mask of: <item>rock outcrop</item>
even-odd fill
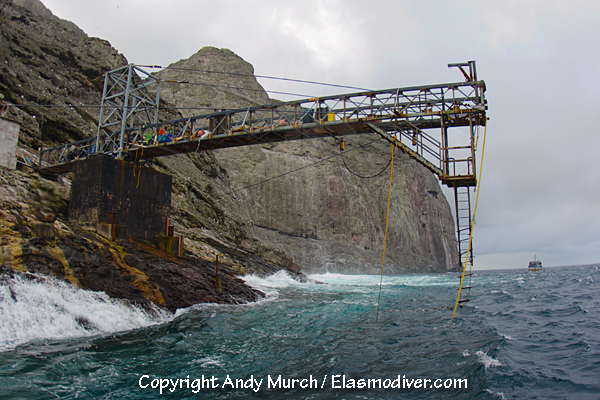
[[[190,252],[182,258],[177,258],[145,244],[126,240],[117,242],[107,240],[93,231],[82,229],[65,221],[69,196],[69,188],[66,181],[60,183],[42,178],[34,174],[0,168],[0,274],[12,274],[11,270],[17,272],[28,272],[49,275],[68,281],[77,287],[104,292],[112,297],[125,299],[141,305],[152,303],[172,311],[199,303],[236,303],[254,301],[262,297],[262,293],[247,286],[236,276],[251,273],[262,275],[270,275],[282,269],[253,254],[242,252],[214,239],[204,243],[195,243],[198,252]],[[217,290],[214,280],[216,274],[214,261],[216,254],[220,255],[219,274],[222,284],[222,291]],[[204,257],[197,256],[196,253],[203,253]]]
[[[237,247],[227,236],[241,237],[236,233],[240,224],[235,218],[231,223],[219,203],[204,203],[202,193],[211,183],[219,190],[223,190],[220,168],[208,154],[182,158],[189,161],[194,171],[207,180],[188,183],[189,174],[177,180],[180,186],[174,186],[176,198],[174,216],[184,222],[175,224],[186,237],[186,257],[177,259],[144,244],[127,241],[111,242],[91,231],[83,230],[67,221],[69,181],[68,176],[59,183],[45,179],[32,172],[12,171],[0,168],[0,258],[1,274],[31,272],[52,275],[86,289],[101,290],[116,298],[124,298],[142,304],[150,302],[171,310],[203,302],[231,303],[257,300],[262,295],[235,277],[246,274],[270,275],[293,264],[283,253],[254,245],[262,254]],[[127,60],[104,40],[88,37],[72,23],[58,19],[37,0],[0,0],[0,117],[20,124],[20,146],[34,153],[40,147],[48,147],[96,135],[104,72],[127,64]],[[218,254],[223,291],[217,291],[213,279],[215,275],[214,260]],[[199,203],[197,214],[179,205]],[[173,119],[181,115],[170,114],[161,118]],[[196,223],[196,215],[207,223]],[[303,275],[289,271],[294,276],[303,279]],[[201,185],[203,190],[189,190]],[[229,225],[233,234],[227,235]]]
[[[40,147],[48,147],[82,139],[96,134],[99,114],[98,109],[103,83],[103,73],[126,64],[127,60],[105,40],[89,37],[72,23],[56,17],[37,0],[0,0],[1,7],[0,12],[0,91],[4,102],[16,105],[2,109],[4,117],[21,124],[20,144],[36,150]]]
[[[54,275],[80,286],[142,303],[151,301],[171,310],[198,302],[226,302],[249,301],[261,296],[234,276],[250,273],[267,275],[283,269],[300,278],[299,270],[373,274],[379,271],[385,225],[389,168],[373,179],[358,178],[384,170],[390,159],[390,146],[374,136],[346,138],[346,151],[341,155],[336,140],[321,140],[260,146],[167,157],[155,161],[155,168],[173,175],[172,217],[177,233],[186,237],[186,258],[175,259],[139,243],[127,241],[116,243],[67,223],[66,217],[68,178],[59,184],[30,173],[1,170],[0,198],[3,206],[0,221],[2,238],[0,263],[16,271],[30,271]],[[104,40],[89,37],[72,23],[57,18],[37,0],[0,0],[0,117],[20,123],[20,146],[34,152],[40,147],[48,147],[96,135],[104,72],[127,64],[127,59]],[[458,263],[451,212],[435,178],[413,160],[397,152],[394,162],[394,175],[385,269],[386,273],[446,271]],[[182,108],[183,116],[273,102],[257,81],[252,66],[229,50],[206,47],[188,59],[173,65],[196,70],[193,77],[178,70],[163,70],[159,75],[166,80],[194,82],[190,84],[164,83],[161,98]],[[212,282],[214,257],[220,256],[225,293],[216,291]],[[311,164],[315,165],[261,184],[268,179]],[[160,117],[165,121],[182,116],[168,111]]]
[[[380,272],[385,226],[389,169],[374,178],[365,178],[384,170],[390,159],[390,146],[376,135],[345,138],[346,150],[341,154],[337,140],[316,140],[220,150],[212,154],[222,174],[234,189],[233,194],[218,195],[221,202],[236,200],[228,209],[244,219],[244,237],[256,237],[261,244],[278,249],[287,254],[306,272],[375,273]],[[386,273],[445,271],[456,268],[458,261],[451,211],[435,177],[425,168],[405,155],[396,153],[385,268]],[[165,83],[162,97],[182,108],[183,116],[193,116],[225,108],[242,108],[259,104],[273,103],[256,80],[252,66],[230,51],[208,47],[202,49],[187,60],[180,60],[158,74],[165,80],[190,84]],[[223,83],[226,75],[219,72],[236,74],[228,78],[226,88]],[[291,174],[284,174],[314,164]],[[280,179],[268,179],[282,175]]]

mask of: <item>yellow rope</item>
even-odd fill
[[[394,142],[392,143],[391,154],[391,167],[389,187],[388,196],[388,200],[386,222],[384,240],[383,255],[382,260],[380,280],[378,302],[377,307],[376,318],[376,322],[378,321],[378,317],[381,295],[382,283],[385,255],[387,239],[388,227],[389,216],[389,212],[391,197],[391,193],[393,173],[393,168],[394,150],[396,146],[396,142],[394,137]]]
[[[140,162],[140,164],[138,174],[138,179],[136,187],[136,190],[139,186],[139,184],[141,173],[141,169],[142,167]],[[143,157],[143,154],[144,148],[142,148],[141,156],[139,157]],[[137,160],[137,148],[136,150],[136,162]],[[134,177],[135,175],[135,164],[134,166]]]
[[[135,162],[137,162],[137,160],[138,156],[137,158],[139,148],[136,148],[135,153]],[[133,175],[134,177],[136,176],[135,171],[135,167],[134,165],[133,171]]]
[[[481,181],[483,161],[485,148],[485,144],[487,131],[487,119],[486,119],[482,149],[482,154],[480,163],[479,178],[478,186],[477,187],[476,200],[472,218],[471,229],[465,261],[463,265],[463,269],[460,284],[456,301],[453,312],[452,319],[454,318],[457,310],[460,298],[468,260],[472,242],[472,238],[475,222],[475,218],[477,210],[479,192],[481,185]],[[456,212],[458,213],[458,209]]]

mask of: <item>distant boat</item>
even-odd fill
[[[541,261],[537,260],[536,257],[537,256],[534,256],[534,260],[529,262],[528,271],[532,272],[533,271],[541,271],[542,269],[542,265]]]

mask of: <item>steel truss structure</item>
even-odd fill
[[[106,73],[101,103],[97,138],[91,138],[41,151],[38,165],[43,169],[56,168],[57,172],[69,171],[73,161],[86,158],[95,154],[109,154],[121,159],[126,157],[128,145],[125,140],[127,131],[139,125],[154,124],[158,121],[158,115],[160,91],[160,80],[155,76],[132,64],[130,64]]]
[[[134,65],[130,64],[106,73],[104,85],[96,144],[99,153],[104,153],[114,155],[122,160],[129,146],[125,139],[128,130],[141,125],[156,123],[158,119],[158,113],[160,93],[160,80],[153,75]]]
[[[257,144],[325,137],[341,138],[346,135],[376,133],[396,144],[406,153],[417,160],[439,177],[443,184],[455,189],[455,197],[459,197],[458,189],[476,186],[475,154],[479,127],[485,126],[487,105],[485,97],[485,81],[477,79],[475,61],[447,65],[458,68],[466,79],[460,82],[360,92],[223,111],[165,122],[157,122],[160,81],[132,64],[107,73],[106,77],[97,137],[45,150],[40,153],[39,169],[60,172],[70,171],[73,161],[97,154],[104,154],[130,161],[146,160],[161,156]],[[471,226],[470,196],[467,218],[456,210],[459,253],[463,255],[461,247],[466,229],[470,236]],[[469,219],[468,228],[462,221]],[[472,262],[472,254],[467,258]]]

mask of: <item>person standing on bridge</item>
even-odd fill
[[[172,140],[172,136],[170,134],[166,134],[165,130],[161,127],[159,130],[158,141],[160,143],[166,143],[171,141]]]

